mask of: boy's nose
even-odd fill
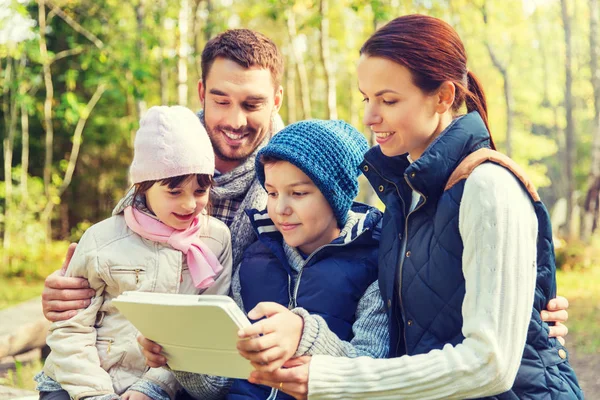
[[[280,198],[278,202],[277,203],[276,211],[277,213],[282,215],[286,215],[290,213],[290,208],[287,202],[287,201],[284,200]]]

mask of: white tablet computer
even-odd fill
[[[250,322],[231,298],[220,295],[192,295],[137,292],[124,292],[112,302],[125,317],[147,338],[161,345],[171,369],[226,377],[247,379],[253,369],[249,361],[240,356],[236,348],[237,332],[240,328],[249,326]]]

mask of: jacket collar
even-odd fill
[[[351,208],[356,217],[342,229],[341,235],[330,243],[337,245],[350,243],[361,236],[368,231],[372,231],[376,240],[380,231],[379,227],[382,214],[379,210],[365,204],[354,202]],[[251,209],[246,211],[258,239],[266,243],[275,241],[281,244],[283,240],[281,233],[277,230],[274,223],[269,217],[266,209],[262,210]]]
[[[454,120],[428,147],[419,159],[411,164],[408,160],[406,154],[400,156],[390,157],[384,156],[378,145],[367,152],[364,165],[371,165],[376,171],[365,170],[363,165],[363,170],[370,181],[377,179],[375,173],[382,178],[392,182],[398,186],[402,186],[409,182],[411,187],[426,197],[432,196],[439,197],[442,193],[449,177],[465,156],[480,148],[490,146],[490,137],[485,125],[478,112],[472,112]]]

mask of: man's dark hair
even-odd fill
[[[281,83],[283,72],[283,58],[276,45],[271,40],[261,33],[247,29],[232,29],[224,32],[211,39],[204,48],[201,58],[202,80],[203,84],[206,84],[206,79],[214,61],[220,57],[231,60],[245,68],[258,67],[270,70],[275,89],[279,87]]]

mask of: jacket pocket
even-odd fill
[[[125,353],[114,348],[114,338],[108,337],[102,337],[98,336],[96,340],[96,346],[100,361],[100,364],[103,369],[108,372],[112,378],[111,370],[120,365],[125,354]]]
[[[120,292],[139,289],[146,279],[146,267],[142,266],[120,266],[118,265],[109,267],[111,278],[117,283]]]

